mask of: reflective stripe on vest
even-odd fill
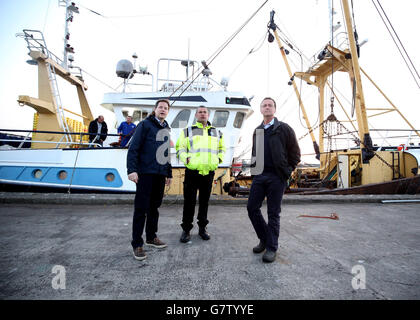
[[[183,148],[181,148],[176,152],[176,156],[179,157],[179,156],[182,152],[186,152],[187,154],[187,149]]]
[[[199,148],[197,149],[191,148],[189,152],[189,153],[193,154],[194,153],[204,152],[208,153],[217,154],[220,152],[217,150],[215,150],[207,148]]]
[[[191,126],[189,127],[184,129],[184,134],[185,138],[188,138],[190,145],[189,151],[185,149],[179,149],[177,153],[178,156],[181,152],[197,153],[200,152],[206,152],[214,154],[223,153],[225,152],[218,147],[218,150],[214,150],[209,148],[197,148],[199,149],[194,148],[193,144],[193,140],[194,136],[204,136],[204,128],[200,128],[196,126]],[[215,145],[219,146],[220,138],[221,140],[222,135],[221,131],[213,127],[212,127],[207,130],[207,132],[209,137],[213,137],[217,138],[217,144]]]

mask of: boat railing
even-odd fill
[[[71,74],[75,76],[81,80],[83,81],[82,69],[80,67],[76,66],[69,65],[69,68],[76,71],[71,72]]]
[[[16,35],[16,36],[21,37],[23,37],[27,43],[27,47],[30,53],[32,51],[37,51],[41,52],[47,56],[49,58],[61,65],[63,64],[63,60],[61,59],[53,53],[47,48],[46,42],[44,36],[42,32],[38,30],[24,29],[22,33]]]
[[[419,129],[393,129],[390,128],[386,129],[370,129],[371,137],[374,148],[378,148],[378,151],[385,150],[389,148],[396,148],[401,143],[401,139],[405,139],[404,145],[410,148],[416,148],[420,147],[420,139],[415,133]],[[354,146],[351,145],[359,146],[361,142],[354,138],[358,131],[349,131],[347,132],[341,132],[331,136],[325,135],[324,139],[330,138],[334,140],[334,149],[350,149]]]
[[[123,87],[123,92],[125,92],[126,88],[133,86],[149,87],[152,93],[154,90],[154,78],[153,74],[143,70],[139,70],[141,71],[138,71],[130,73],[129,77],[122,83]],[[130,79],[132,74],[138,74],[145,75],[150,77],[150,83],[139,83],[129,82],[129,78]]]
[[[18,37],[22,37],[26,41],[29,52],[28,54],[33,51],[37,51],[42,53],[48,58],[54,61],[58,64],[62,66],[64,65],[64,61],[48,49],[43,33],[39,30],[23,29],[23,32],[15,35]],[[70,73],[82,79],[82,72],[81,68],[71,65],[68,67],[77,70]]]
[[[66,142],[60,141],[59,143],[54,141],[36,140],[30,140],[28,141],[24,141],[15,149],[24,149],[20,146],[25,142],[37,143],[48,144],[56,144],[56,147],[54,148],[58,149],[60,145],[64,144],[67,145],[89,146],[103,147],[101,145],[97,143],[93,143],[75,142],[70,142],[64,141]],[[0,139],[1,142],[20,142],[23,140],[4,139]]]
[[[334,47],[342,51],[344,51],[349,48],[349,41],[346,32],[340,32],[336,34],[334,38]]]
[[[174,92],[178,90],[183,90],[187,88],[191,82],[190,77],[190,73],[194,74],[199,65],[197,61],[169,58],[162,58],[158,60],[157,66],[156,89],[157,90],[168,92]],[[178,64],[178,68],[174,67],[175,63],[180,64],[185,67],[186,77],[181,79],[179,75],[175,78],[173,74],[175,68],[179,72],[179,66]],[[162,70],[164,62],[166,65],[166,69]],[[164,76],[160,74],[166,74]],[[192,90],[191,86],[189,89]],[[192,69],[192,72],[189,70]]]
[[[313,69],[327,57],[331,57],[331,53],[326,50],[327,46],[332,44],[329,42],[328,44],[323,46],[323,47],[316,51],[316,53],[309,58],[309,60],[312,64],[309,69]],[[334,43],[334,47],[342,51],[348,50],[349,46],[349,43],[346,32],[339,32],[335,37]]]
[[[30,143],[50,144],[54,145],[57,150],[62,145],[72,146],[76,148],[81,146],[94,147],[102,147],[102,145],[98,143],[94,142],[88,142],[84,141],[83,137],[92,135],[96,135],[96,133],[76,132],[67,132],[51,131],[31,130],[9,129],[0,129],[0,133],[9,132],[23,132],[28,133],[22,139],[10,138],[2,139],[1,137],[0,142],[5,142],[20,143],[16,149],[28,149],[24,147],[24,145]],[[37,133],[41,133],[55,135],[62,135],[59,141],[38,140],[34,140],[30,137],[31,133],[36,138]],[[63,141],[66,135],[70,135],[79,136],[79,140],[71,141]],[[107,134],[107,137],[112,136],[120,137],[120,134]]]
[[[166,58],[162,58],[158,60],[157,70],[156,87],[157,90],[169,92],[175,92],[180,91],[180,93],[187,90],[190,91],[197,91],[202,92],[211,90],[215,84],[224,90],[226,88],[210,77],[208,73],[202,73],[201,75],[197,75],[199,68],[199,64],[197,61],[189,60]],[[171,74],[174,68],[170,66],[175,63],[178,63],[185,67],[186,77],[182,79],[180,77],[174,78]],[[165,62],[167,63],[166,76],[161,76],[162,68],[161,64]]]

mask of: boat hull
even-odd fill
[[[90,149],[24,149],[0,150],[0,190],[7,191],[52,192],[97,193],[136,193],[136,185],[127,178],[126,160],[128,149],[120,148],[94,148]],[[171,186],[165,188],[165,193],[179,195],[183,193],[183,184],[185,167],[176,157],[175,151],[171,149],[170,157],[173,177]],[[223,194],[222,185],[230,180],[230,166],[222,164],[216,169],[212,193],[217,194]]]
[[[316,191],[293,192],[296,194],[310,195],[323,194],[336,194],[340,195],[357,194],[420,194],[420,175],[414,176],[414,177],[398,179],[386,182],[369,184],[365,185],[346,188],[325,189]]]
[[[126,163],[127,149],[107,148],[97,148],[93,149],[44,149],[38,150],[28,149],[2,150],[0,153],[0,183],[3,189],[10,185],[21,186],[25,189],[29,187],[51,188],[59,190],[68,190],[69,188],[73,190],[93,190],[99,192],[135,192],[135,184],[128,180],[126,172]]]

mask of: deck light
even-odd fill
[[[31,65],[38,65],[38,62],[37,61],[33,59],[30,59],[25,62]]]

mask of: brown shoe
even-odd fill
[[[167,247],[167,244],[163,242],[158,238],[156,237],[155,239],[146,241],[146,245],[152,246],[156,248],[163,248]]]
[[[147,257],[142,247],[137,247],[137,248],[133,250],[133,254],[135,259],[140,261],[146,259]]]

